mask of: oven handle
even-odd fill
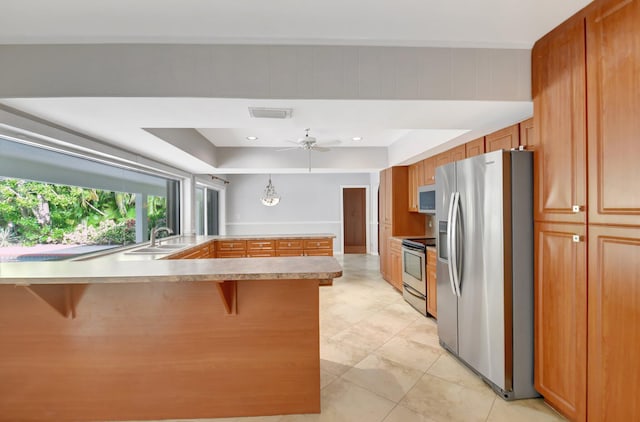
[[[425,297],[420,294],[420,292],[419,292],[410,286],[406,284],[403,284],[403,288],[410,294],[413,296],[422,300],[425,300]]]

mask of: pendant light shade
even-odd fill
[[[271,179],[271,175],[269,175],[269,180],[268,184],[265,189],[264,193],[261,199],[262,204],[266,206],[274,206],[278,204],[280,200],[280,197],[277,193],[272,183]]]

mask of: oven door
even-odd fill
[[[426,265],[424,252],[402,247],[402,264],[403,270],[402,279],[403,283],[411,287],[415,291],[416,291],[426,298],[426,279],[425,275]]]

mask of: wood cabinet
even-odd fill
[[[426,271],[427,293],[427,312],[435,318],[437,318],[437,284],[436,265],[437,267],[436,251],[428,248],[426,255]]]
[[[411,212],[417,212],[418,210],[417,190],[418,186],[418,168],[417,164],[413,164],[408,167],[408,181],[407,185],[408,191],[408,210]]]
[[[588,331],[588,418],[593,421],[640,421],[640,357],[637,353],[640,349],[640,227],[631,228],[595,226],[589,225],[589,264],[588,304],[589,308]]]
[[[482,137],[468,142],[465,146],[465,157],[467,158],[486,153],[485,152],[485,139],[486,138]]]
[[[401,244],[402,240],[398,238],[391,238],[390,241],[390,277],[389,281],[391,285],[397,289],[397,290],[402,291],[402,246]]]
[[[211,251],[211,242],[210,242],[173,254],[167,257],[167,259],[196,259],[211,258],[216,256]]]
[[[534,150],[535,146],[534,129],[533,118],[530,118],[519,123],[519,133],[520,145],[525,147],[526,150]]]
[[[550,221],[586,223],[586,116],[584,20],[580,16],[576,16],[553,31],[535,44],[532,51],[532,83],[534,107],[534,133],[536,148],[534,152],[535,171],[534,186],[534,207],[535,219],[539,221]]]
[[[451,162],[451,153],[448,149],[448,151],[443,152],[435,156],[435,166],[436,168],[447,164]]]
[[[464,144],[450,150],[450,156],[451,162],[462,160],[466,158],[466,148]]]
[[[313,239],[305,239],[303,245],[304,256],[333,256],[333,239],[329,238],[317,238]]]
[[[384,279],[388,281],[391,279],[391,269],[390,246],[390,242],[392,229],[390,224],[380,224],[379,244],[380,266],[380,271]]]
[[[589,176],[588,187],[588,223],[640,225],[640,119],[637,114],[640,108],[640,1],[597,1],[586,17],[587,65],[587,96]]]
[[[293,250],[303,250],[304,244],[303,239],[277,239],[276,242],[276,248],[278,251]]]
[[[271,257],[276,256],[275,245],[275,240],[246,240],[246,257]]]
[[[435,184],[435,157],[430,157],[423,160],[424,183],[426,185]]]
[[[408,166],[395,166],[382,171],[380,175],[380,202],[385,201],[378,206],[382,214],[379,226],[379,236],[380,270],[384,279],[390,282],[391,276],[391,262],[389,241],[392,236],[417,236],[424,235],[426,220],[424,214],[409,212],[407,205],[409,192],[408,185]]]
[[[519,147],[520,143],[519,136],[519,125],[517,124],[505,128],[488,135],[485,138],[485,142],[486,152],[490,152],[500,150],[508,150]]]
[[[216,243],[216,258],[242,258],[247,256],[247,240],[217,240]]]
[[[534,324],[535,334],[535,388],[544,396],[546,401],[572,420],[584,422],[586,415],[587,333],[587,288],[585,226],[577,224],[541,223],[535,222],[535,275],[534,288],[535,320]]]
[[[425,176],[425,169],[424,171],[425,160],[422,160],[417,163],[416,162],[417,168],[417,183],[418,187],[422,186],[427,184]]]

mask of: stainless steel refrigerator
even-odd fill
[[[533,386],[533,208],[532,153],[527,151],[495,151],[436,168],[436,218],[438,226],[437,247],[437,295],[439,343],[486,380],[499,395],[508,400],[538,396]]]

